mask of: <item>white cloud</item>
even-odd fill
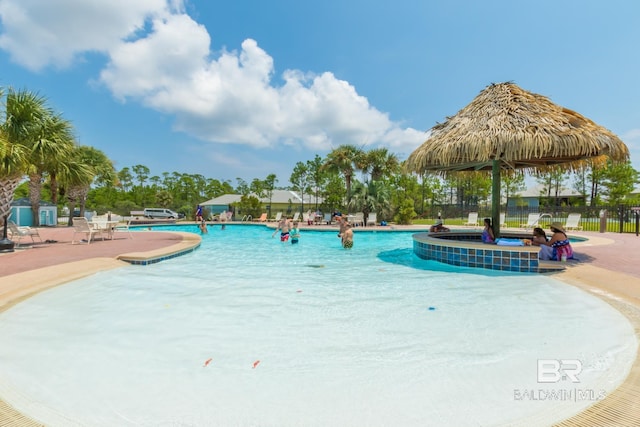
[[[49,66],[61,68],[68,67],[86,51],[103,52],[109,61],[98,78],[118,99],[133,101],[175,117],[175,129],[206,141],[264,147],[282,144],[299,145],[321,151],[346,143],[361,145],[385,145],[394,150],[411,151],[426,139],[424,132],[404,128],[389,119],[388,114],[378,111],[352,85],[328,72],[318,74],[289,69],[282,74],[283,84],[275,84],[273,59],[252,39],[244,40],[239,51],[223,51],[213,58],[210,45],[211,40],[207,29],[182,12],[182,0],[170,2],[163,0],[60,0],[44,2],[40,0],[0,0],[0,15],[5,31],[0,36],[0,48],[9,52],[13,60],[32,70],[39,70]]]
[[[145,20],[152,16],[169,14],[170,8],[165,0],[54,0],[0,0],[0,17],[4,31],[0,38],[0,48],[9,52],[12,60],[33,71],[38,71],[49,65],[60,69],[69,67],[78,56],[87,51],[107,52],[119,44],[122,39],[132,36],[144,28]],[[173,10],[181,9],[181,3],[175,3]]]

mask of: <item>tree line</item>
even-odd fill
[[[335,209],[364,213],[377,212],[379,219],[405,224],[420,216],[433,216],[433,211],[443,206],[455,206],[463,209],[490,203],[491,176],[482,172],[461,172],[444,176],[433,174],[418,175],[406,173],[399,158],[385,148],[366,149],[349,144],[340,145],[323,157],[316,154],[313,159],[296,163],[288,179],[289,184],[278,187],[279,179],[274,173],[248,182],[235,177],[235,186],[230,180],[209,178],[202,175],[173,172],[151,175],[149,167],[139,164],[116,170],[111,159],[94,147],[78,144],[70,121],[52,109],[44,97],[28,90],[0,89],[4,116],[0,126],[0,212],[2,219],[9,215],[11,202],[14,198],[29,197],[33,212],[38,212],[40,200],[49,200],[61,208],[66,205],[72,213],[77,205],[82,215],[86,209],[102,213],[109,211],[122,215],[150,206],[170,208],[191,218],[198,203],[226,194],[241,194],[241,200],[234,208],[256,218],[264,208],[259,199],[270,199],[276,189],[294,190],[306,200],[308,195],[323,202],[318,208],[326,212]],[[583,168],[570,174],[555,169],[536,176],[543,189],[542,199],[552,204],[563,190],[571,187],[581,195],[572,203],[596,205],[604,200],[611,204],[637,201],[630,197],[639,175],[630,163],[620,164],[585,162]],[[525,190],[525,174],[518,171],[504,171],[502,179],[503,200]],[[34,214],[34,223],[38,226],[39,216]]]

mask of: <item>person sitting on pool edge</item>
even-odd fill
[[[353,247],[353,231],[351,227],[351,224],[349,223],[345,220],[343,220],[344,224],[345,224],[344,231],[341,232],[341,239],[342,245],[345,249],[349,249]]]
[[[533,237],[531,243],[532,245],[536,246],[540,246],[544,244],[548,241],[546,234],[542,228],[538,227],[537,227],[533,229]]]
[[[450,231],[449,228],[445,227],[443,223],[442,219],[437,219],[435,223],[435,224],[430,227],[429,232],[446,232]]]
[[[483,243],[495,243],[495,237],[492,225],[491,224],[491,219],[489,218],[485,218],[484,221],[484,228],[482,232],[481,238]]]
[[[549,241],[540,243],[540,247],[539,258],[542,260],[553,260],[562,261],[574,258],[572,248],[569,240],[565,232],[563,225],[557,222],[550,223],[550,228],[553,233]]]

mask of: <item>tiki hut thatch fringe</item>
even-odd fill
[[[555,104],[546,97],[526,91],[511,82],[488,85],[474,100],[455,115],[431,128],[427,140],[409,156],[406,165],[408,171],[420,173],[430,171],[444,175],[453,171],[474,171],[491,170],[493,175],[492,214],[494,227],[499,227],[500,183],[500,169],[523,169],[528,172],[541,172],[553,167],[560,167],[566,170],[574,170],[584,165],[584,160],[596,158],[603,159],[607,157],[614,161],[627,161],[629,157],[628,148],[615,134],[576,112]]]

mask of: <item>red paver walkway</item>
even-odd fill
[[[0,277],[44,267],[58,265],[64,263],[100,257],[116,257],[121,254],[133,252],[144,252],[167,247],[179,243],[182,239],[181,235],[168,232],[158,232],[150,231],[132,232],[130,239],[127,233],[116,232],[113,240],[104,240],[98,239],[89,243],[71,244],[73,233],[73,228],[65,227],[58,227],[38,229],[43,241],[55,239],[56,243],[30,244],[32,240],[28,239],[28,245],[24,245],[26,249],[18,249],[14,252],[0,254]]]

